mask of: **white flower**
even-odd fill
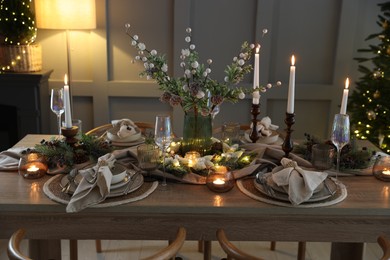
[[[144,65],[145,69],[149,69],[149,64],[145,62]]]
[[[191,37],[190,36],[186,36],[188,37],[185,37],[185,40],[188,44],[191,40]]]
[[[242,66],[246,63],[245,62],[243,59],[240,59],[238,62],[239,65]]]
[[[196,96],[199,100],[200,99],[204,97],[205,95],[205,93],[201,90],[199,91],[198,92]]]
[[[137,60],[140,60],[142,58],[139,56],[135,56],[136,61]]]
[[[146,48],[145,44],[143,43],[138,43],[138,48],[142,51],[144,51]]]
[[[133,38],[133,39],[137,41],[139,39],[138,35],[134,35]]]
[[[277,81],[276,84],[277,86],[281,86],[282,85],[281,81]]]
[[[269,83],[265,86],[269,89],[272,88],[272,84]]]
[[[194,75],[195,75],[197,71],[194,69],[190,72]]]
[[[154,64],[152,63],[150,63],[149,66],[150,69],[154,68]]]
[[[229,80],[228,76],[225,76],[224,79],[225,82],[229,82]]]
[[[131,45],[134,46],[137,44],[137,41],[133,40],[132,39]]]
[[[190,50],[188,49],[182,49],[181,53],[182,53],[183,56],[189,56],[190,54]]]
[[[248,46],[252,49],[256,47],[255,46],[254,44],[250,44],[250,46]]]
[[[156,50],[152,50],[151,53],[151,55],[155,56],[156,54],[157,56],[157,51]]]
[[[239,99],[244,99],[245,97],[245,93],[244,92],[240,92],[239,97],[238,95]]]
[[[205,71],[209,74],[211,73],[211,69],[209,68],[208,67]]]
[[[191,63],[192,68],[196,68],[194,69],[198,68],[199,64],[197,61],[195,61]]]
[[[147,80],[151,80],[152,79],[150,75],[147,75],[146,79],[147,77]]]
[[[147,58],[146,57],[142,57],[142,61],[145,62],[147,61]]]
[[[191,76],[191,71],[188,69],[185,70],[185,75],[189,76],[190,74]]]
[[[125,26],[125,28],[129,29],[131,26],[129,23],[126,23]]]
[[[203,75],[202,73],[203,77],[207,77],[208,73],[205,71],[204,73],[203,71]]]
[[[235,62],[239,59],[237,57],[233,57],[233,61]]]
[[[183,85],[182,89],[185,91],[188,91],[189,89],[188,85]]]
[[[195,49],[195,45],[193,44],[191,44],[190,47],[191,50],[194,50]]]
[[[183,69],[186,65],[186,63],[185,62],[181,62],[180,65]]]
[[[242,53],[240,53],[239,56],[240,58],[244,58],[246,56]]]
[[[261,86],[260,90],[263,94],[264,93],[268,90],[266,88],[262,87]]]
[[[212,59],[208,59],[207,62],[209,65],[212,64],[213,60],[212,62]]]
[[[192,33],[190,32],[192,31],[190,27],[186,28],[186,32],[188,33]]]
[[[164,63],[161,68],[161,69],[163,72],[167,72],[168,70],[168,65],[165,63]]]

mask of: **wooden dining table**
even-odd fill
[[[245,195],[236,187],[225,193],[214,193],[204,185],[194,185],[169,182],[165,189],[159,187],[145,199],[119,206],[100,208],[89,208],[77,213],[65,213],[65,206],[49,199],[42,190],[44,183],[53,176],[32,180],[23,178],[14,171],[0,171],[0,239],[8,239],[19,227],[27,230],[26,237],[32,241],[30,251],[38,259],[44,259],[43,255],[57,259],[61,259],[60,239],[72,239],[76,240],[91,239],[138,240],[170,240],[179,226],[187,228],[187,240],[202,240],[211,241],[216,240],[216,230],[223,227],[232,241],[302,241],[333,242],[331,258],[336,259],[361,259],[363,242],[375,242],[380,233],[390,237],[390,182],[383,182],[372,176],[361,176],[339,177],[340,181],[347,186],[348,195],[345,200],[332,206],[312,208],[286,207],[272,205],[252,199]],[[14,147],[31,147],[43,139],[49,139],[48,135],[27,135]]]

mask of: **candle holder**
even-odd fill
[[[184,158],[188,160],[188,167],[192,167],[197,164],[198,159],[201,157],[199,152],[195,151],[190,151],[186,153]]]
[[[286,122],[287,128],[285,129],[286,131],[286,136],[282,145],[282,148],[285,153],[285,157],[288,158],[289,154],[293,149],[293,143],[291,138],[291,134],[293,131],[291,128],[291,127],[295,122],[295,114],[293,113],[286,113],[285,124]]]
[[[78,132],[78,128],[77,126],[73,126],[70,128],[62,127],[61,130],[62,135],[66,137],[65,142],[71,145],[72,145],[79,141],[78,140],[75,136],[76,136]]]
[[[257,127],[257,121],[258,123],[257,117],[260,113],[259,106],[258,104],[252,104],[251,115],[252,113],[252,129],[249,137],[252,142],[252,143],[256,143],[259,138]]]
[[[226,167],[222,166],[221,165],[219,169],[218,167],[216,171],[214,171],[210,172],[206,179],[206,186],[212,191],[220,193],[226,192],[230,190],[234,187],[234,177],[232,173],[227,171]]]
[[[35,179],[43,177],[46,173],[48,169],[45,158],[43,157],[39,154],[35,152],[29,152],[25,154],[20,158],[18,168],[19,174],[25,178],[30,179]]]
[[[374,164],[373,169],[373,175],[378,179],[384,181],[390,181],[390,156],[378,156]]]

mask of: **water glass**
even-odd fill
[[[224,143],[232,144],[237,143],[239,142],[240,126],[238,123],[234,122],[228,122],[230,123],[225,123],[222,127],[222,141],[226,142]]]
[[[325,170],[329,169],[333,167],[333,159],[335,154],[335,150],[334,147],[328,144],[316,144],[312,146],[312,148],[311,161],[314,167],[319,170]]]
[[[152,144],[142,144],[137,147],[137,151],[138,167],[143,170],[147,172],[149,174],[143,179],[147,182],[154,181],[156,180],[151,176],[151,171],[157,169],[159,162],[159,149],[156,145]]]

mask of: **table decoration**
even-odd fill
[[[138,141],[141,137],[141,131],[133,121],[129,119],[122,119],[118,120],[114,120],[111,122],[113,127],[112,128],[107,130],[106,134],[109,141],[114,142],[125,143],[134,142]]]
[[[208,175],[206,179],[206,186],[212,191],[220,193],[226,192],[230,190],[234,187],[235,180],[233,175],[231,172],[227,171],[226,166],[223,171],[220,167],[216,167],[216,169],[212,170]]]
[[[319,170],[325,170],[329,169],[333,167],[334,154],[335,150],[334,147],[328,144],[316,144],[312,146],[312,148],[311,161],[314,167]]]
[[[43,177],[46,173],[48,169],[48,167],[45,158],[38,153],[31,150],[27,150],[29,151],[24,151],[24,153],[20,159],[19,161],[18,170],[20,175],[25,178],[30,179],[35,179]]]
[[[156,179],[151,175],[151,171],[152,171],[156,170],[159,164],[160,156],[160,151],[156,145],[154,144],[142,144],[138,146],[137,147],[137,151],[138,167],[142,170],[147,172],[147,176],[145,177],[145,181],[155,181]]]
[[[196,150],[204,156],[210,148],[210,139],[212,135],[212,116],[224,101],[236,102],[240,99],[245,98],[245,94],[255,92],[266,88],[258,86],[254,89],[249,90],[234,86],[238,84],[243,80],[244,76],[252,70],[252,65],[247,63],[251,58],[255,45],[245,42],[242,44],[240,53],[234,58],[232,63],[226,67],[224,81],[220,82],[211,78],[212,67],[213,59],[208,59],[206,64],[200,64],[199,59],[195,44],[192,41],[191,32],[191,28],[186,29],[187,36],[185,38],[188,47],[181,50],[181,61],[180,65],[183,71],[183,75],[176,78],[169,76],[168,71],[168,64],[164,55],[159,55],[155,49],[149,50],[139,37],[130,33],[131,24],[126,24],[126,32],[131,38],[131,44],[138,52],[134,60],[143,62],[145,69],[140,75],[152,79],[156,80],[160,88],[163,92],[160,100],[173,106],[181,106],[184,111],[183,148],[184,153],[188,151]]]
[[[53,138],[50,140],[42,140],[41,143],[34,146],[34,150],[46,158],[49,169],[48,174],[63,173],[68,173],[74,166],[91,161],[96,161],[99,157],[112,151],[112,148],[109,143],[95,136],[82,134],[81,139],[75,143],[69,144],[66,140]]]
[[[385,181],[390,181],[390,156],[378,156],[376,159],[372,171],[373,169],[373,175],[380,180]]]

